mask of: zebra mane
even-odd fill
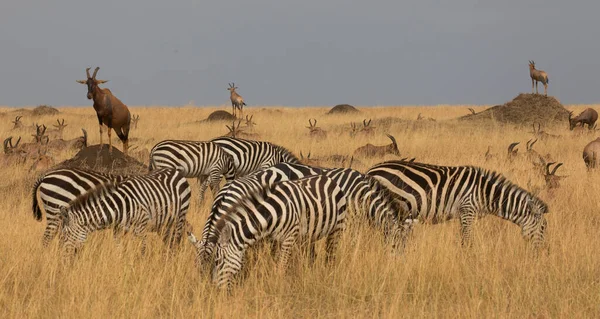
[[[296,164],[300,164],[300,161],[291,151],[284,147],[279,145],[273,144],[272,144],[275,150],[281,154],[282,156],[282,161],[285,162]],[[287,156],[292,160],[295,160],[295,162],[287,160],[283,160],[283,156],[284,157]]]
[[[116,189],[116,185],[112,182],[107,182],[95,186],[84,193],[81,194],[67,204],[67,208],[76,209],[80,207],[87,202],[89,198],[97,198],[103,195],[111,192]]]
[[[503,185],[508,188],[512,189],[516,189],[522,192],[527,194],[528,198],[529,196],[533,202],[543,207],[544,212],[548,212],[548,208],[546,203],[535,195],[529,191],[507,179],[504,175],[495,171],[490,170],[479,167],[470,166],[475,169],[489,180]]]

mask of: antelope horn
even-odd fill
[[[89,71],[91,68],[92,67],[88,67],[87,69],[86,67],[86,72],[87,78],[91,78],[90,75]]]
[[[530,151],[532,149],[534,144],[538,141],[537,137],[535,140],[533,140],[529,146]]]
[[[550,166],[556,163],[554,162],[549,162],[551,163],[547,163],[546,166],[546,175],[551,175],[549,169]]]
[[[537,129],[538,133],[541,132],[541,123],[538,123],[538,131]]]
[[[307,159],[310,159],[311,155],[311,154],[310,150],[307,156]]]
[[[21,137],[19,137],[15,145],[13,147],[12,142],[12,141],[11,139],[10,144],[12,148],[16,148],[19,144],[21,140]],[[10,138],[12,139],[12,137]]]
[[[364,119],[363,122],[363,126],[366,127],[367,126],[366,121],[366,119]]]
[[[369,119],[368,124],[366,125],[370,126],[370,124],[372,120],[373,119]]]
[[[12,136],[7,138],[4,141],[4,152],[7,153],[8,153],[9,146],[8,145],[9,142],[12,138]]]
[[[98,67],[96,67],[93,74],[92,78],[95,80],[96,78],[97,73],[100,68]]]
[[[86,130],[82,128],[84,143],[84,147],[87,147],[87,134]]]
[[[553,169],[551,173],[550,174],[550,175],[554,175],[559,167],[563,165],[563,163],[558,163]]]
[[[399,151],[396,140],[395,139],[392,135],[388,134],[386,134],[389,139],[390,137],[390,141],[391,140],[393,145],[398,152],[399,152]]]
[[[514,152],[514,148],[520,143],[518,142],[513,142],[515,143],[511,143],[508,148],[508,152],[510,153]]]

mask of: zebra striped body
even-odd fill
[[[242,177],[259,170],[267,168],[279,163],[286,163],[299,164],[300,162],[290,151],[280,146],[268,142],[260,141],[252,141],[243,139],[228,137],[219,137],[210,141],[217,144],[234,159],[235,173],[236,177]]]
[[[242,267],[246,249],[258,241],[265,239],[280,243],[279,268],[285,270],[293,246],[299,242],[311,243],[326,237],[327,241],[326,246],[329,259],[333,256],[338,243],[341,232],[344,228],[344,224],[346,203],[344,194],[334,181],[322,174],[294,181],[284,181],[276,183],[250,195],[232,209],[217,225],[217,231],[220,235],[216,249],[216,255],[213,273],[213,281],[220,287],[229,287],[234,277]]]
[[[232,159],[221,147],[215,143],[209,142],[187,141],[181,140],[166,140],[158,143],[153,147],[150,153],[150,170],[158,168],[172,168],[181,171],[186,178],[198,178],[200,185],[199,197],[202,202],[207,187],[210,186],[214,197],[218,191],[222,175],[228,181],[235,179],[235,172]]]
[[[196,242],[198,264],[208,264],[213,254],[218,236],[215,229],[217,222],[233,207],[249,194],[267,185],[277,182],[289,180],[294,180],[318,174],[323,174],[333,180],[341,189],[345,195],[348,206],[355,215],[349,216],[351,222],[356,217],[365,218],[370,221],[371,225],[382,228],[385,234],[386,239],[391,239],[394,247],[404,245],[407,236],[411,229],[411,224],[406,222],[409,218],[407,210],[401,210],[387,190],[378,181],[355,170],[341,168],[327,170],[299,164],[280,163],[264,170],[259,171],[234,181],[221,190],[216,197],[204,227],[201,240]]]
[[[544,214],[548,212],[547,205],[532,194],[512,183],[500,174],[475,167],[466,166],[452,167],[440,166],[401,161],[390,161],[375,165],[366,173],[376,178],[407,206],[408,210],[424,222],[433,223],[438,223],[454,218],[460,218],[461,227],[462,243],[466,244],[470,243],[472,222],[480,213],[488,213],[513,222],[521,227],[523,236],[531,241],[534,246],[539,246],[543,243],[545,230],[547,224]]]
[[[124,179],[124,176],[105,174],[89,170],[74,168],[61,168],[47,172],[38,178],[34,185],[32,193],[33,201],[32,209],[35,220],[42,221],[43,216],[42,207],[46,214],[47,224],[43,238],[43,244],[45,248],[56,235],[60,226],[60,217],[59,219],[60,208],[68,205],[68,203],[100,184],[111,182],[117,183]],[[38,200],[38,191],[39,193],[42,206]]]
[[[263,185],[270,185],[276,182],[294,180],[321,173],[322,170],[299,164],[281,163],[266,169],[258,171],[244,177],[235,180],[221,189],[215,198],[211,210],[204,227],[201,240],[195,244],[197,251],[197,264],[207,264],[212,256],[218,237],[215,233],[215,228],[219,220],[230,210],[249,194],[257,191],[263,188]]]
[[[72,255],[83,243],[89,233],[99,230],[110,228],[126,232],[132,229],[134,234],[144,238],[146,231],[151,231],[161,233],[165,242],[172,247],[180,242],[181,237],[185,224],[185,219],[190,200],[190,187],[184,176],[176,170],[163,168],[155,170],[147,175],[141,176],[132,176],[117,184],[108,183],[100,185],[75,199],[67,206],[61,208],[60,215],[62,222],[62,234],[61,239],[67,255]]]

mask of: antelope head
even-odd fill
[[[131,122],[134,129],[136,129],[139,121],[140,117],[139,115],[133,115],[131,119]]]
[[[98,87],[99,84],[102,84],[108,82],[107,80],[97,80],[96,77],[99,67],[96,67],[96,68],[92,76],[90,76],[89,70],[92,69],[88,67],[86,70],[87,79],[85,80],[77,80],[78,83],[87,85],[88,90],[87,97],[87,98],[91,100],[93,98],[93,94],[94,90]]]
[[[355,137],[356,135],[359,131],[358,127],[357,127],[356,123],[351,123],[350,126],[351,124],[350,131],[350,137]]]
[[[529,61],[529,66],[530,70],[535,70],[535,62],[532,60]]]
[[[17,129],[22,127],[22,122],[20,122],[20,119],[23,117],[21,116],[16,116],[14,121],[11,122],[14,124],[13,129]]]
[[[32,135],[34,138],[36,143],[42,143],[44,139],[47,127],[44,125],[41,126],[36,124],[36,134],[32,134]]]
[[[551,162],[551,163],[546,164],[546,168],[544,176],[547,188],[550,189],[560,188],[560,180],[565,178],[567,176],[559,176],[555,175],[556,172],[559,167],[563,165],[563,163],[558,163],[550,172],[550,167],[555,164],[555,162]]]
[[[376,128],[370,125],[372,120],[370,118],[368,122],[365,118],[363,121],[363,127],[361,131],[369,134],[374,132],[372,131]]]
[[[231,92],[231,94],[237,93],[234,91],[239,88],[238,87],[237,88],[233,82],[231,83],[229,83],[229,88],[227,90]]]
[[[515,147],[520,143],[518,142],[513,142],[515,143],[511,143],[508,148],[508,157],[511,161],[514,157],[516,157],[518,153],[518,148]]]
[[[253,122],[253,115],[251,116],[246,115],[245,120],[245,126],[249,128],[250,129],[252,129],[256,124],[257,123]]]
[[[241,133],[242,129],[240,129],[241,120],[238,120],[236,126],[236,121],[234,120],[231,127],[227,125],[226,124],[226,128],[230,131],[226,134],[226,136],[230,136],[234,138],[240,133]]]
[[[20,141],[21,141],[21,137],[20,136],[15,145],[12,144],[12,136],[4,140],[4,153],[6,154],[10,154],[14,153],[14,152],[18,146]]]
[[[68,124],[64,124],[65,122],[65,121],[63,118],[61,123],[61,121],[57,119],[57,124],[59,125],[52,125],[60,132],[62,132],[67,125]]]

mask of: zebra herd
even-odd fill
[[[463,245],[470,245],[472,222],[483,213],[495,215],[519,225],[523,236],[537,248],[543,247],[548,208],[544,202],[497,173],[470,166],[453,167],[439,166],[400,160],[383,162],[372,167],[364,174],[350,168],[323,168],[304,165],[287,149],[267,142],[221,137],[206,142],[167,140],[155,144],[150,154],[148,174],[139,176],[110,175],[78,168],[63,168],[50,171],[39,177],[33,188],[33,215],[41,222],[45,210],[47,224],[42,242],[46,247],[59,231],[65,257],[71,260],[90,232],[111,227],[117,235],[131,231],[143,241],[148,230],[161,234],[167,247],[174,248],[180,243],[187,226],[186,216],[190,205],[191,191],[186,178],[197,178],[200,184],[200,202],[209,186],[214,199],[200,239],[188,231],[188,237],[196,249],[196,262],[201,268],[212,266],[213,281],[217,286],[231,288],[234,277],[243,266],[245,251],[259,241],[269,241],[280,244],[279,267],[285,269],[292,247],[305,243],[314,257],[314,241],[326,238],[327,260],[333,259],[342,232],[352,224],[364,222],[383,232],[385,241],[389,243],[393,252],[401,252],[411,232],[414,219],[433,224],[455,218],[459,218]],[[219,190],[220,180],[225,177],[225,186]]]

